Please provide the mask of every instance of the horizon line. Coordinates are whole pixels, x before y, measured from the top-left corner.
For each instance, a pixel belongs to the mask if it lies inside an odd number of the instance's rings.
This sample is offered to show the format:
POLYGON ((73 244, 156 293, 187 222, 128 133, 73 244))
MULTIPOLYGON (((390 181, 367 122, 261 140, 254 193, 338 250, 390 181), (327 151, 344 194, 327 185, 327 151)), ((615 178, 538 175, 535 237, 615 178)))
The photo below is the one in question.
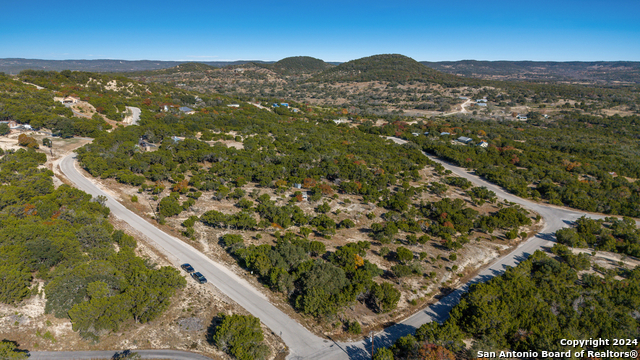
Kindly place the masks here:
MULTIPOLYGON (((67 59, 53 59, 35 58, 13 57, 6 57, 0 58, 0 60, 27 60, 50 61, 120 61, 137 62, 141 61, 160 62, 174 62, 195 63, 218 62, 275 62, 292 57, 316 57, 301 55, 285 57, 277 60, 270 60, 254 59, 250 60, 242 59, 231 60, 227 59, 205 60, 191 60, 185 59, 169 60, 145 59, 104 58, 90 59, 85 58, 67 59)), ((474 59, 469 59, 449 60, 415 60, 418 62, 431 62, 435 63, 442 62, 458 62, 467 61, 490 62, 556 62, 560 63, 579 62, 587 63, 588 62, 640 62, 640 60, 532 60, 526 59, 512 60, 504 59, 496 60, 474 59)), ((326 60, 319 58, 315 58, 328 63, 343 63, 364 58, 384 54, 376 54, 345 61, 330 60, 326 60)))

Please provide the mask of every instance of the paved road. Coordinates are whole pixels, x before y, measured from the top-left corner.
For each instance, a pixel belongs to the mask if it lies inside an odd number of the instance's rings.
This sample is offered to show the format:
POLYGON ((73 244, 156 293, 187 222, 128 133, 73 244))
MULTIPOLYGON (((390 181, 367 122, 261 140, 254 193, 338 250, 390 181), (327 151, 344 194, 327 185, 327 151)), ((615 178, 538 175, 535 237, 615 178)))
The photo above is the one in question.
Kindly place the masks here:
POLYGON ((289 348, 291 354, 303 356, 309 352, 321 348, 324 344, 323 340, 313 334, 270 303, 264 295, 243 279, 222 265, 210 259, 188 244, 162 231, 144 219, 127 209, 121 204, 99 188, 76 169, 74 155, 69 155, 60 162, 61 171, 80 189, 95 197, 101 195, 108 197, 106 204, 110 209, 113 215, 121 219, 137 230, 143 233, 155 243, 156 247, 166 255, 177 266, 183 263, 190 263, 198 271, 205 275, 210 282, 245 309, 258 318, 276 334, 280 335, 289 348))
MULTIPOLYGON (((155 242, 158 249, 164 252, 176 265, 185 262, 190 263, 224 293, 255 316, 259 317, 263 323, 280 336, 290 349, 289 359, 369 359, 371 344, 369 338, 363 341, 350 343, 340 343, 320 338, 309 331, 269 303, 266 298, 243 279, 228 270, 222 265, 211 260, 186 243, 163 232, 148 222, 127 209, 100 189, 76 170, 74 158, 70 155, 63 159, 60 165, 63 173, 80 189, 94 196, 102 195, 107 196, 107 203, 113 214, 145 234, 155 242)), ((498 197, 519 204, 540 214, 544 220, 545 224, 541 232, 523 243, 509 254, 497 260, 469 282, 431 306, 418 312, 404 321, 375 335, 374 347, 389 346, 399 337, 412 333, 421 325, 435 320, 439 322, 446 320, 450 311, 458 302, 463 293, 468 290, 469 285, 486 281, 495 276, 503 273, 507 266, 514 266, 540 248, 552 245, 555 231, 568 225, 583 215, 599 218, 605 217, 536 203, 515 196, 492 184, 458 167, 450 165, 425 153, 431 159, 438 162, 457 175, 466 178, 478 186, 484 186, 495 192, 498 197)), ((399 144, 405 144, 407 140, 389 138, 399 144)))
POLYGON ((43 87, 32 83, 26 82, 23 81, 23 83, 28 85, 35 86, 37 90, 42 90, 45 88, 43 87))
POLYGON ((89 118, 90 120, 91 116, 88 115, 83 113, 78 112, 74 109, 72 107, 73 104, 71 104, 65 103, 64 106, 72 110, 72 112, 76 117, 89 118))
MULTIPOLYGON (((124 351, 39 351, 37 352, 30 352, 29 360, 82 360, 105 359, 111 359, 116 355, 120 354, 124 351)), ((143 359, 161 359, 184 360, 211 360, 211 358, 202 355, 184 351, 168 350, 132 350, 135 352, 143 359)))
POLYGON ((141 111, 139 108, 135 107, 126 106, 126 110, 131 112, 131 115, 124 118, 123 122, 130 125, 137 125, 140 118, 141 111))

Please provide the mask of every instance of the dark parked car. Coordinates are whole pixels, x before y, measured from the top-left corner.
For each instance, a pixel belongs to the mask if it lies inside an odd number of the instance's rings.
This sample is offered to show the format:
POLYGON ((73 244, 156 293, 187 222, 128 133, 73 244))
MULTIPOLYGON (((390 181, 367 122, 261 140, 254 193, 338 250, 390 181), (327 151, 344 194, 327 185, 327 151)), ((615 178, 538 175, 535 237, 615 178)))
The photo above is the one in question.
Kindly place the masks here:
POLYGON ((182 264, 181 267, 182 269, 189 273, 193 273, 195 270, 190 264, 186 263, 184 264, 182 264))
POLYGON ((207 279, 201 273, 197 272, 191 274, 192 277, 201 284, 207 283, 207 279))

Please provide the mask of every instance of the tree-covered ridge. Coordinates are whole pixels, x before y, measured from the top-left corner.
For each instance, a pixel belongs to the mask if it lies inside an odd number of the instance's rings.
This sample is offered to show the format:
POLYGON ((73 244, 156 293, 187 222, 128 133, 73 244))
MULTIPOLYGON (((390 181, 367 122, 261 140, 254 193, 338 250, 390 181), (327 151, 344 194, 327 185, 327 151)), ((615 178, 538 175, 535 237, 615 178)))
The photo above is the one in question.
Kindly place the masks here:
POLYGON ((171 100, 186 94, 186 92, 159 85, 150 85, 142 84, 120 75, 115 75, 64 70, 60 72, 50 71, 24 70, 18 75, 19 79, 41 86, 54 93, 48 96, 54 95, 59 97, 74 96, 94 106, 97 112, 114 121, 120 121, 125 117, 125 106, 136 106, 142 108, 160 109, 161 104, 172 104, 171 100))
POLYGON ((66 185, 54 189, 51 171, 38 167, 47 160, 44 154, 22 149, 14 153, 8 152, 0 160, 0 244, 0 302, 15 304, 40 292, 35 280, 45 281, 46 310, 62 318, 70 318, 74 329, 86 337, 95 338, 110 331, 117 331, 126 321, 147 322, 156 318, 168 305, 175 291, 186 284, 176 269, 165 267, 158 269, 135 255, 136 240, 120 231, 115 231, 107 219, 110 210, 101 204, 101 200, 93 201, 90 195, 66 185))
POLYGON ((270 65, 275 71, 287 74, 293 74, 308 73, 319 72, 333 66, 319 59, 307 56, 297 56, 295 57, 288 57, 280 60, 275 63, 270 65))
POLYGON ((521 80, 523 79, 537 81, 557 81, 561 80, 605 82, 609 83, 628 82, 640 83, 640 62, 624 61, 570 62, 530 61, 489 61, 463 60, 461 61, 449 61, 435 62, 421 61, 424 65, 442 72, 477 78, 491 78, 496 77, 521 80))
POLYGON ((476 173, 522 197, 545 199, 554 204, 568 206, 589 211, 630 216, 640 216, 640 181, 640 148, 636 139, 640 134, 640 118, 636 116, 596 117, 567 112, 563 119, 549 122, 538 119, 524 123, 479 121, 470 119, 452 119, 448 122, 423 122, 410 126, 400 122, 381 128, 366 126, 361 129, 375 134, 400 135, 418 144, 426 151, 463 167, 476 169, 476 173), (474 143, 466 146, 451 140, 464 135, 474 139, 474 143), (430 132, 430 136, 413 137, 410 133, 417 131, 421 133, 426 130, 430 132), (476 146, 482 139, 490 144, 487 148, 476 146), (441 131, 452 132, 453 136, 437 136, 441 131))
POLYGON ((355 60, 350 61, 324 71, 313 77, 310 81, 330 82, 339 81, 355 81, 359 82, 366 81, 380 81, 403 82, 411 81, 432 82, 452 81, 456 79, 456 76, 444 74, 429 68, 410 58, 399 54, 385 54, 383 55, 376 55, 355 60))
POLYGON ((210 65, 194 62, 190 62, 184 63, 166 69, 156 70, 138 73, 130 73, 122 74, 127 76, 136 75, 148 75, 171 74, 175 74, 191 72, 206 72, 210 71, 219 70, 219 67, 215 67, 210 65))
POLYGON ((183 115, 178 109, 183 106, 188 106, 197 110, 208 107, 232 103, 230 99, 220 95, 198 97, 191 92, 157 84, 143 84, 124 77, 115 75, 65 71, 60 72, 27 70, 20 73, 18 79, 41 86, 45 90, 38 90, 34 87, 0 75, 0 94, 3 94, 3 102, 0 106, 0 120, 14 120, 20 123, 30 124, 34 129, 51 129, 54 135, 63 137, 82 136, 98 137, 100 133, 112 128, 100 115, 105 115, 109 120, 121 121, 126 115, 126 105, 141 108, 141 119, 150 119, 166 109, 166 113, 178 118, 183 115), (54 96, 62 97, 73 96, 94 106, 97 112, 91 119, 76 117, 72 111, 61 103, 53 100, 54 96))
MULTIPOLYGON (((380 349, 380 355, 393 355, 398 359, 418 359, 419 351, 427 344, 442 346, 464 358, 478 358, 478 352, 523 351, 578 351, 582 349, 560 345, 560 339, 637 339, 640 335, 638 313, 640 302, 640 268, 629 270, 598 270, 602 273, 581 273, 564 262, 558 261, 537 250, 530 258, 487 282, 472 286, 442 325, 432 322, 421 326, 416 333, 399 339, 389 351, 380 349), (473 345, 465 351, 464 339, 473 339, 473 345), (616 275, 621 276, 622 280, 615 279, 616 275)), ((583 349, 595 351, 628 351, 639 348, 637 342, 628 346, 615 346, 611 340, 609 345, 595 347, 587 345, 583 349)), ((392 357, 378 359, 393 359, 392 357)))
POLYGON ((59 102, 54 101, 51 92, 44 90, 38 90, 32 85, 25 84, 0 74, 0 95, 2 99, 0 106, 0 121, 15 121, 21 124, 30 124, 34 129, 47 128, 52 130, 53 134, 67 137, 72 135, 87 136, 95 136, 97 132, 112 128, 102 118, 82 119, 73 116, 72 111, 59 102))

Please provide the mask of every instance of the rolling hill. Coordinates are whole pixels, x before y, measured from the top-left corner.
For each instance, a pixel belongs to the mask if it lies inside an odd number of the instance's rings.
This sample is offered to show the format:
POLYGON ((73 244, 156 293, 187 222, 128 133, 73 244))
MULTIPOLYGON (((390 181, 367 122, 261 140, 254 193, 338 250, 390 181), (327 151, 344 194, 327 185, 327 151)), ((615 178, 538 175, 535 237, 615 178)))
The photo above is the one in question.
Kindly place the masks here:
POLYGON ((428 67, 446 73, 469 77, 485 79, 524 80, 543 81, 585 81, 608 82, 625 82, 640 83, 640 62, 623 61, 605 62, 587 62, 575 61, 571 62, 529 61, 490 61, 464 60, 462 61, 420 62, 428 67))
POLYGON ((379 81, 402 82, 408 81, 431 82, 442 82, 455 81, 457 77, 437 71, 427 67, 413 59, 403 55, 395 54, 384 54, 382 55, 376 55, 347 62, 326 70, 319 74, 313 77, 310 81, 326 82, 345 81, 365 82, 366 81, 379 81))
MULTIPOLYGON (((16 74, 23 70, 53 70, 57 71, 68 70, 79 71, 102 72, 134 72, 165 69, 172 68, 185 63, 185 61, 166 61, 144 60, 135 61, 125 60, 110 60, 106 59, 98 60, 49 60, 33 59, 11 58, 0 59, 0 71, 9 74, 16 74)), ((250 62, 261 63, 261 61, 215 61, 201 63, 207 65, 214 67, 224 67, 224 66, 245 64, 250 62)))
MULTIPOLYGON (((218 69, 220 68, 202 63, 190 63, 183 63, 170 68, 154 70, 145 71, 139 73, 142 75, 167 75, 183 73, 200 72, 204 72, 218 69)), ((138 75, 138 73, 133 73, 130 75, 138 75)))
POLYGON ((320 72, 334 66, 332 65, 323 61, 323 60, 307 56, 297 56, 295 57, 287 57, 269 66, 275 71, 282 73, 291 73, 295 74, 302 73, 307 73, 320 72))

